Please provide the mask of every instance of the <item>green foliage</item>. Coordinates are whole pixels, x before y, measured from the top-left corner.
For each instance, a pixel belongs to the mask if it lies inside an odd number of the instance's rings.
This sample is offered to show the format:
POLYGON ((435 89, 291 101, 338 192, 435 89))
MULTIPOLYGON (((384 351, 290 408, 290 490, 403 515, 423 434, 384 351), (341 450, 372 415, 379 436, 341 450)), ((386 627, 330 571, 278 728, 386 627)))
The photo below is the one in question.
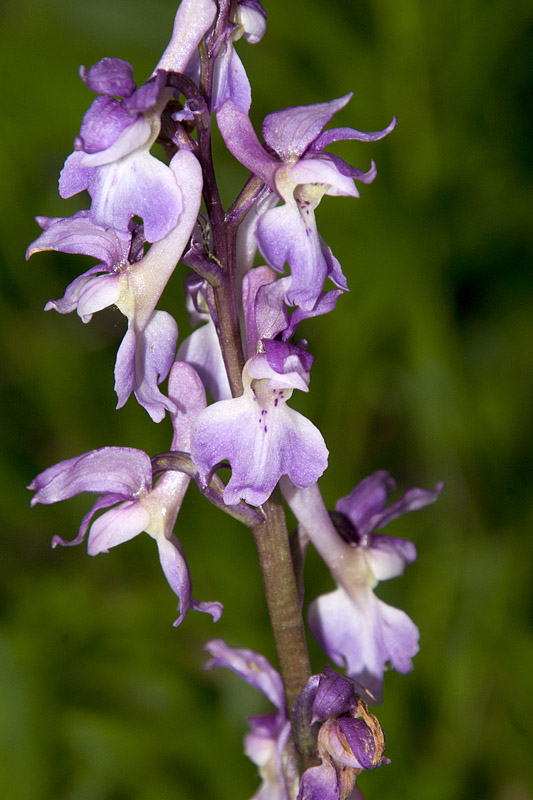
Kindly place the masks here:
MULTIPOLYGON (((420 558, 403 579, 379 586, 380 597, 407 610, 421 627, 421 648, 412 676, 387 675, 384 706, 379 710, 392 766, 360 777, 367 798, 423 800, 530 800, 530 770, 533 655, 530 624, 531 430, 533 303, 527 197, 531 148, 526 116, 529 11, 527 2, 347 0, 270 0, 268 32, 260 46, 239 45, 252 82, 256 125, 271 110, 354 92, 354 99, 334 123, 377 131, 398 115, 398 130, 378 144, 340 144, 338 151, 363 169, 375 158, 379 177, 357 200, 325 198, 318 211, 320 229, 342 264, 351 288, 330 317, 308 321, 305 332, 315 357, 310 394, 296 403, 322 429, 330 450, 330 468, 320 485, 330 505, 373 469, 388 468, 403 487, 447 482, 439 504, 395 523, 390 533, 415 540, 420 558)), ((245 529, 211 509, 192 488, 178 522, 198 598, 223 601, 226 611, 218 625, 192 612, 179 630, 173 630, 174 599, 161 574, 152 540, 139 538, 105 556, 89 558, 82 547, 50 552, 51 535, 73 537, 89 498, 30 511, 24 485, 49 464, 105 444, 137 446, 153 454, 169 446, 169 422, 155 426, 133 402, 115 413, 112 368, 124 321, 116 311, 102 312, 86 327, 78 319, 40 312, 82 269, 80 258, 43 253, 26 265, 23 250, 37 235, 34 214, 64 215, 70 207, 56 196, 56 178, 91 96, 76 76, 77 67, 110 54, 131 60, 140 83, 149 74, 169 37, 175 8, 171 0, 4 0, 0 63, 5 85, 1 122, 2 374, 2 526, 0 647, 0 796, 10 800, 220 800, 250 797, 258 779, 240 750, 246 716, 264 709, 261 698, 228 674, 204 674, 202 644, 213 635, 273 655, 252 540, 245 529)), ((244 175, 228 157, 218 168, 226 197, 237 191, 244 175)), ((176 273, 161 306, 178 315, 185 336, 180 278, 176 273)), ((308 559, 308 600, 330 584, 317 558, 308 559)), ((325 657, 312 645, 315 669, 322 670, 325 657)))

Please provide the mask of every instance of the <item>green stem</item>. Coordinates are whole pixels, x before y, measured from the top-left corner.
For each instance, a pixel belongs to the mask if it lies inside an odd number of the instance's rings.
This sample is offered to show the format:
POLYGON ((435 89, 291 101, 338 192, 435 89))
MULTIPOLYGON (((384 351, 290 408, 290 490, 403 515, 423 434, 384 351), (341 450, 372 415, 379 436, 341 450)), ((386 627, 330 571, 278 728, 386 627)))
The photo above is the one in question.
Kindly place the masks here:
MULTIPOLYGON (((310 664, 297 586, 292 561, 284 511, 279 490, 276 488, 271 497, 263 506, 266 518, 262 523, 252 528, 258 552, 264 582, 267 602, 280 670, 285 689, 287 705, 290 715, 299 694, 305 686, 311 674, 310 664)), ((306 742, 295 741, 298 752, 303 756, 308 758, 312 756, 306 742)))

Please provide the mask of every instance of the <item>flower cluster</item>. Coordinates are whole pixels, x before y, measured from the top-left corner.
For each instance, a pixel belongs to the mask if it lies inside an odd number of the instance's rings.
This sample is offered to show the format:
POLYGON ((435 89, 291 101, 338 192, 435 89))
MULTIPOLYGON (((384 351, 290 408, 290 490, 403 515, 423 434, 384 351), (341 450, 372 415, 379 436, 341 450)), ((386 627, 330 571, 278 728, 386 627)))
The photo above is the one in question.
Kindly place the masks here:
POLYGON ((405 613, 386 605, 373 594, 378 582, 401 574, 417 555, 411 542, 375 533, 396 517, 434 502, 441 490, 412 489, 386 508, 394 482, 384 470, 365 479, 328 514, 316 483, 328 465, 328 449, 318 428, 289 405, 294 390, 308 392, 313 357, 296 331, 301 321, 332 312, 348 284, 340 265, 318 231, 314 212, 324 195, 360 196, 356 183, 370 184, 377 174, 374 163, 362 171, 326 149, 339 140, 377 141, 392 131, 397 121, 372 134, 345 127, 325 129, 335 113, 346 107, 352 96, 277 111, 264 118, 261 142, 250 122, 251 87, 234 45, 240 38, 256 44, 265 32, 266 14, 259 0, 181 0, 169 44, 148 80, 137 88, 130 63, 111 57, 79 72, 84 83, 96 96, 85 115, 58 182, 62 198, 88 191, 89 206, 65 218, 36 217, 42 232, 28 248, 27 257, 44 250, 92 256, 98 263, 72 281, 62 297, 45 305, 63 314, 75 311, 86 324, 97 311, 113 305, 127 318, 127 329, 115 359, 115 389, 120 409, 132 394, 155 423, 170 415, 174 432, 168 453, 152 458, 138 449, 108 446, 61 462, 45 470, 30 483, 34 503, 54 503, 84 492, 99 495, 72 542, 55 535, 52 546, 78 544, 87 537, 88 554, 97 555, 145 531, 156 540, 162 569, 179 602, 178 626, 190 608, 220 617, 223 605, 194 599, 186 559, 174 529, 185 493, 193 478, 206 498, 268 539, 274 532, 272 504, 278 485, 298 521, 301 545, 313 544, 331 572, 338 588, 310 603, 308 626, 330 659, 348 672, 345 678, 327 667, 323 674, 305 678, 289 698, 286 680, 262 656, 215 641, 208 643, 212 666, 225 666, 265 693, 277 711, 253 720, 244 747, 262 774, 261 800, 343 800, 351 794, 357 773, 385 763, 383 732, 363 701, 380 702, 386 666, 408 673, 418 646, 418 629, 405 613), (213 118, 230 153, 252 173, 229 210, 222 208, 211 157, 210 137, 213 118), (193 271, 183 274, 187 308, 195 331, 178 344, 178 325, 172 316, 157 305, 179 263, 193 271), (313 755, 300 780, 295 748, 313 755), (232 473, 225 483, 216 470, 228 463, 232 473), (166 163, 151 152, 162 146, 166 163))

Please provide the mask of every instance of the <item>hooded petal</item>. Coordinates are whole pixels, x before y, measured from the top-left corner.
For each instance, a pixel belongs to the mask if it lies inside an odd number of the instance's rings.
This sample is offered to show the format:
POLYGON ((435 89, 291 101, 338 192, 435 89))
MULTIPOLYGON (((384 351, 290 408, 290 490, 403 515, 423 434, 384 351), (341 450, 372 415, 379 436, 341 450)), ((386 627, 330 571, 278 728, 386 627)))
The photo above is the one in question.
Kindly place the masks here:
POLYGON ((77 149, 82 149, 86 154, 98 153, 111 147, 121 134, 135 122, 135 118, 130 115, 125 105, 120 101, 110 96, 100 95, 93 102, 85 114, 81 125, 79 139, 77 143, 77 149))
POLYGON ((334 114, 345 106, 352 97, 352 92, 343 97, 327 102, 289 108, 269 114, 264 120, 262 130, 265 142, 278 154, 282 161, 292 161, 299 158, 319 135, 322 130, 334 114))
POLYGON ((130 96, 135 91, 135 83, 133 79, 133 67, 127 61, 117 58, 111 58, 107 57, 102 59, 98 62, 87 69, 82 65, 79 72, 81 78, 90 90, 97 94, 117 96, 124 98, 130 96))

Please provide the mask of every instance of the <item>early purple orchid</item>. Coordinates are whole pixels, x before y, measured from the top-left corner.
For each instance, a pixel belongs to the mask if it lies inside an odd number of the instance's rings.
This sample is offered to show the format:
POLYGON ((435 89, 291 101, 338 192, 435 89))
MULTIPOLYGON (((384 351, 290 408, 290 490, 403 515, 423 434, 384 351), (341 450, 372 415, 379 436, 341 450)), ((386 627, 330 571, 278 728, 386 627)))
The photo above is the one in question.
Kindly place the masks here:
POLYGON ((178 332, 174 319, 166 312, 154 309, 191 236, 200 206, 202 191, 202 171, 196 158, 190 151, 177 151, 168 168, 183 191, 183 202, 175 226, 161 239, 153 244, 143 257, 142 246, 129 263, 132 233, 121 234, 119 230, 95 224, 88 211, 81 211, 66 219, 37 218, 45 231, 28 247, 27 258, 37 252, 50 249, 70 253, 82 253, 102 259, 102 263, 85 273, 68 286, 63 299, 48 302, 46 308, 68 313, 76 309, 84 322, 88 322, 94 312, 115 304, 128 320, 128 329, 118 351, 115 369, 115 387, 119 408, 123 406, 132 392, 156 423, 162 419, 166 409, 173 411, 173 403, 159 391, 158 385, 167 375, 174 359, 178 332))
POLYGON ((294 709, 293 716, 296 725, 312 727, 316 722, 321 722, 317 740, 320 765, 308 769, 303 773, 297 800, 343 800, 354 797, 356 777, 364 770, 368 770, 391 762, 383 754, 385 739, 379 722, 369 711, 359 695, 361 687, 348 677, 339 675, 326 664, 323 674, 312 676, 299 696, 294 709))
POLYGON ((348 94, 341 98, 328 102, 290 108, 267 115, 262 128, 265 146, 259 142, 248 116, 229 99, 217 112, 217 123, 228 148, 236 158, 264 181, 266 185, 284 201, 284 205, 264 212, 258 221, 255 232, 259 248, 269 264, 279 271, 289 262, 292 280, 286 296, 287 302, 308 310, 313 309, 327 276, 339 289, 346 290, 347 285, 339 263, 317 232, 314 211, 324 194, 359 196, 354 179, 370 184, 376 174, 374 162, 367 173, 351 166, 338 156, 324 152, 324 148, 335 141, 353 139, 364 141, 375 141, 387 135, 396 125, 395 117, 385 130, 373 133, 364 133, 347 127, 321 132, 333 115, 348 103, 352 96, 348 94))
POLYGON ((257 717, 249 717, 251 730, 245 737, 245 753, 258 768, 262 784, 251 800, 288 800, 296 794, 298 777, 291 768, 291 762, 288 756, 291 728, 287 713, 283 683, 279 674, 265 657, 249 649, 229 647, 223 640, 210 640, 204 647, 212 657, 206 664, 206 668, 227 667, 249 684, 265 694, 276 708, 276 712, 257 717))
POLYGON ((412 669, 412 658, 418 651, 418 628, 405 613, 386 604, 375 596, 374 589, 378 582, 401 575, 406 565, 416 560, 416 549, 410 541, 376 534, 375 531, 406 512, 419 509, 436 501, 444 484, 438 484, 433 491, 415 488, 408 491, 395 503, 386 508, 388 493, 395 488, 395 482, 386 471, 378 471, 362 481, 348 496, 341 499, 333 516, 336 526, 326 509, 317 485, 304 489, 297 489, 283 478, 282 490, 293 512, 309 538, 328 566, 338 585, 334 592, 317 598, 309 607, 309 623, 313 633, 329 657, 336 663, 346 668, 349 675, 365 686, 370 702, 381 702, 385 666, 388 661, 397 672, 406 673, 412 669))
POLYGON ((59 180, 60 196, 67 198, 87 189, 92 199, 90 213, 92 221, 106 228, 113 228, 123 234, 127 234, 132 216, 142 217, 146 241, 153 242, 164 237, 176 224, 182 210, 183 196, 172 170, 149 152, 159 133, 161 105, 166 103, 165 76, 162 72, 136 91, 133 81, 131 65, 118 59, 105 59, 86 70, 82 68, 81 77, 89 87, 101 92, 86 113, 74 145, 74 152, 67 158, 59 180))
POLYGON ((358 694, 358 686, 353 680, 335 673, 327 664, 323 674, 312 676, 298 697, 293 713, 293 725, 309 730, 320 724, 317 734, 320 766, 309 768, 303 773, 298 791, 298 776, 294 769, 294 753, 289 737, 291 728, 286 707, 283 685, 279 674, 264 657, 248 649, 231 648, 221 640, 211 640, 204 648, 213 656, 206 664, 207 668, 226 667, 250 684, 264 693, 277 709, 275 713, 249 719, 251 730, 245 738, 245 753, 258 766, 263 783, 251 800, 288 800, 298 794, 298 800, 345 800, 354 788, 355 780, 359 773, 390 762, 383 757, 384 734, 376 718, 370 714, 358 694))
MULTIPOLYGON (((190 608, 211 614, 216 622, 220 617, 223 608, 219 602, 204 602, 194 599, 188 568, 180 543, 172 531, 191 478, 180 472, 168 471, 153 486, 150 456, 136 448, 106 447, 61 462, 45 470, 32 481, 28 488, 36 492, 32 500, 32 506, 38 503, 49 504, 70 498, 82 492, 102 493, 88 514, 84 516, 77 537, 69 542, 55 535, 51 544, 69 546, 79 544, 88 532, 88 551, 91 556, 105 552, 145 531, 156 540, 162 568, 170 586, 179 599, 179 616, 173 625, 179 625, 190 608), (115 506, 94 520, 94 513, 115 506)), ((196 417, 205 406, 205 391, 196 373, 188 364, 176 362, 169 377, 169 393, 176 407, 181 409, 172 414, 174 429, 172 450, 190 450, 190 433, 196 417)))
POLYGON ((272 338, 287 326, 287 317, 280 292, 282 280, 273 281, 274 273, 269 267, 260 267, 247 273, 243 281, 243 300, 247 337, 248 359, 243 370, 243 394, 239 397, 215 403, 207 408, 197 419, 192 439, 191 455, 198 469, 201 481, 207 482, 215 466, 227 458, 232 468, 232 474, 224 492, 224 503, 234 505, 242 499, 253 505, 260 505, 267 500, 282 475, 288 475, 294 484, 301 487, 313 485, 326 468, 328 452, 322 436, 314 424, 286 405, 294 388, 307 391, 312 357, 300 347, 272 338), (262 292, 271 287, 275 295, 262 292))

